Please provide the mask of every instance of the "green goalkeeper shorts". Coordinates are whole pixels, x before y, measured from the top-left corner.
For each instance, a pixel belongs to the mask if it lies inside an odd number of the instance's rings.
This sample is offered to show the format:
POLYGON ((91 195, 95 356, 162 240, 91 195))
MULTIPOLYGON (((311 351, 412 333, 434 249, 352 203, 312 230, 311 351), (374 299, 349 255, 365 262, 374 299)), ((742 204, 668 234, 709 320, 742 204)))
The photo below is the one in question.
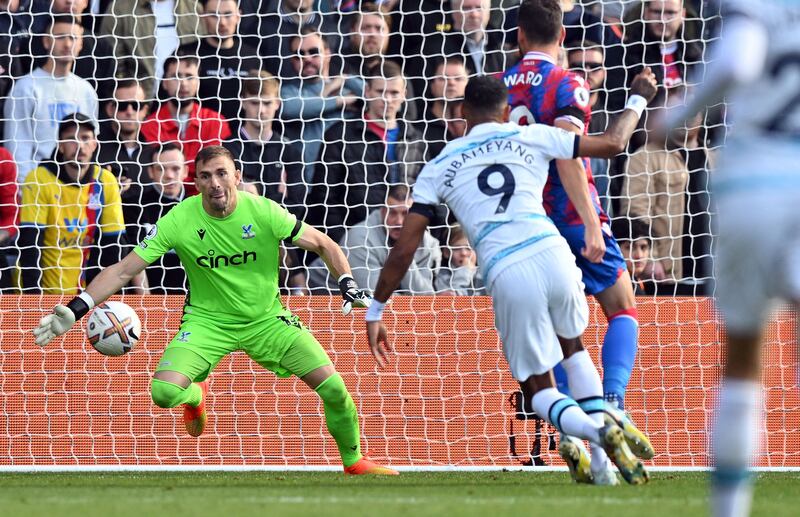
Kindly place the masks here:
POLYGON ((174 371, 184 374, 193 381, 203 381, 225 355, 241 350, 257 363, 281 377, 295 376, 302 377, 319 367, 331 364, 331 360, 323 348, 297 316, 287 310, 248 324, 228 324, 212 321, 207 317, 185 314, 180 328, 163 353, 155 371, 174 371))

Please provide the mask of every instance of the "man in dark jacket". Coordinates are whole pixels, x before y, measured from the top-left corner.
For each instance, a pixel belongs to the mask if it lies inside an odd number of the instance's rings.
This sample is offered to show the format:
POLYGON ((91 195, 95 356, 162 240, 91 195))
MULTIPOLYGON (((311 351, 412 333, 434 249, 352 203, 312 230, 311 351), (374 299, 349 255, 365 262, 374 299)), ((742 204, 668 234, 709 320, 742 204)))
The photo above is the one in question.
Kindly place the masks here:
POLYGON ((202 0, 204 14, 200 16, 208 35, 194 42, 183 45, 178 49, 178 54, 198 56, 199 60, 199 74, 200 80, 199 97, 205 107, 218 111, 229 120, 235 119, 239 114, 242 80, 261 68, 261 61, 255 48, 243 43, 238 34, 239 21, 241 16, 237 0, 202 0))
POLYGON ((624 49, 622 60, 613 57, 613 52, 610 52, 605 61, 609 72, 605 88, 610 92, 609 107, 612 111, 621 109, 625 102, 626 90, 622 88, 629 85, 630 81, 645 67, 650 67, 656 75, 657 82, 667 91, 686 84, 687 78, 692 75, 695 68, 702 65, 702 30, 696 15, 685 7, 683 0, 645 0, 641 5, 625 13, 625 45, 614 49, 618 52, 624 49), (624 67, 608 67, 618 61, 624 61, 624 67))
POLYGON ((397 183, 413 184, 426 159, 425 146, 418 131, 396 117, 405 99, 405 79, 399 66, 391 62, 386 62, 368 73, 365 94, 367 105, 362 119, 345 120, 334 125, 325 134, 322 155, 315 169, 312 191, 309 197, 309 223, 325 228, 327 234, 336 241, 342 237, 346 229, 364 220, 370 210, 382 205, 386 198, 387 185, 397 183))
POLYGON ((461 111, 461 106, 468 77, 468 73, 464 63, 464 58, 460 56, 455 56, 440 59, 434 69, 434 75, 428 83, 428 94, 425 100, 428 109, 425 113, 424 120, 414 124, 423 134, 423 139, 428 147, 427 155, 431 158, 436 157, 450 140, 464 135, 465 128, 461 111))
POLYGON ((296 71, 292 66, 289 58, 292 54, 290 47, 291 40, 305 29, 312 29, 324 34, 334 54, 339 54, 341 40, 335 18, 328 12, 324 2, 317 0, 240 0, 239 5, 242 13, 246 13, 240 24, 239 32, 248 44, 258 49, 258 55, 264 56, 264 68, 274 75, 281 77, 292 77, 296 75, 296 71))
POLYGON ((223 144, 233 155, 242 174, 243 181, 251 185, 259 194, 269 198, 284 206, 299 218, 304 218, 305 184, 303 178, 303 165, 301 151, 296 143, 289 142, 273 126, 275 115, 281 104, 278 80, 264 70, 256 77, 243 80, 242 115, 236 136, 223 144))
MULTIPOLYGON (((141 125, 148 113, 148 106, 145 100, 145 92, 137 79, 123 79, 117 81, 112 98, 103 107, 103 115, 98 140, 99 146, 97 161, 103 167, 108 169, 117 177, 122 179, 123 186, 127 183, 126 179, 132 181, 134 185, 146 182, 142 159, 143 144, 140 137, 141 125)), ((122 192, 124 197, 127 192, 122 192)))
MULTIPOLYGON (((139 200, 123 203, 123 215, 125 220, 127 240, 133 244, 141 242, 159 219, 165 215, 186 196, 183 183, 188 174, 185 158, 180 146, 174 142, 150 147, 145 154, 149 156, 145 175, 147 179, 141 190, 139 200)), ((174 250, 165 254, 145 270, 151 294, 182 294, 186 293, 185 282, 185 273, 174 250)))

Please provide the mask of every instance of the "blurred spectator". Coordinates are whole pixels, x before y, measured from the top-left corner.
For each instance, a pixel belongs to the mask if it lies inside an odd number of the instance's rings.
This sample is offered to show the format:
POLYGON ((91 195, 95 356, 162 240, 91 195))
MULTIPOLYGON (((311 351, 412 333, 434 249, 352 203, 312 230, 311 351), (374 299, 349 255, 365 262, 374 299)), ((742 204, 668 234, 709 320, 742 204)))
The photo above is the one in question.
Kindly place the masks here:
MULTIPOLYGON (((602 134, 606 129, 609 122, 609 115, 605 107, 605 91, 603 87, 606 76, 606 71, 604 65, 604 51, 602 46, 594 41, 586 40, 583 47, 570 50, 567 54, 568 61, 567 66, 572 72, 584 79, 590 92, 590 103, 592 114, 588 129, 588 134, 602 134)), ((601 206, 607 214, 611 215, 609 160, 600 158, 590 158, 591 170, 598 193, 601 206)))
POLYGON ((189 173, 186 186, 188 195, 193 195, 197 192, 194 185, 195 157, 202 147, 210 145, 219 145, 232 134, 225 118, 215 111, 201 106, 197 99, 199 84, 198 72, 199 62, 198 58, 191 56, 170 56, 164 63, 164 74, 159 92, 161 103, 158 110, 146 118, 142 125, 141 133, 144 140, 149 143, 180 143, 187 163, 189 173))
POLYGON ((16 166, 12 155, 4 148, 0 146, 0 294, 5 292, 12 287, 11 277, 13 268, 9 261, 13 258, 14 249, 13 245, 16 234, 16 225, 18 212, 17 195, 17 175, 16 166))
POLYGON ((596 42, 605 47, 620 44, 620 38, 610 26, 605 24, 601 18, 575 0, 560 0, 564 14, 563 22, 566 32, 564 46, 568 49, 583 47, 588 47, 588 41, 596 42))
MULTIPOLYGON (((449 11, 449 3, 445 0, 399 0, 391 15, 392 23, 388 54, 394 56, 402 56, 404 60, 403 67, 410 81, 415 84, 415 91, 423 92, 425 88, 417 88, 416 80, 424 81, 429 74, 424 73, 424 62, 422 49, 428 38, 443 32, 448 32, 452 30, 452 17, 449 11)), ((440 47, 435 55, 441 55, 442 51, 440 47)))
MULTIPOLYGON (((29 28, 31 21, 29 10, 30 0, 0 0, 0 112, 4 112, 7 99, 15 79, 31 72, 32 68, 31 41, 29 28)), ((0 125, 0 141, 5 141, 4 130, 4 125, 0 125)))
POLYGON ((42 42, 49 56, 43 65, 15 82, 4 108, 5 126, 4 134, 17 165, 20 183, 40 162, 52 156, 58 136, 58 122, 67 114, 80 111, 96 119, 98 112, 98 100, 97 93, 88 82, 72 73, 76 55, 81 51, 83 29, 73 17, 65 15, 53 16, 42 42))
POLYGON ((477 266, 477 256, 475 252, 470 246, 466 235, 461 226, 457 224, 450 227, 447 244, 441 248, 442 258, 442 266, 436 273, 435 287, 438 294, 449 295, 486 295, 482 279, 477 266))
MULTIPOLYGON (((645 0, 639 5, 625 12, 625 63, 627 79, 622 85, 625 85, 646 66, 652 67, 659 84, 668 90, 675 87, 684 85, 693 67, 702 62, 701 27, 693 9, 685 7, 683 0, 645 0)), ((616 92, 620 95, 624 96, 624 92, 616 92)))
MULTIPOLYGON (((621 216, 641 221, 650 226, 653 245, 653 259, 661 263, 668 278, 679 281, 697 271, 684 271, 683 264, 684 257, 699 253, 694 260, 710 255, 710 228, 708 217, 710 209, 707 199, 699 213, 691 214, 687 201, 692 202, 690 182, 690 176, 697 174, 703 183, 699 188, 708 191, 708 169, 714 164, 715 156, 699 140, 699 130, 702 119, 699 114, 689 125, 689 130, 678 128, 667 135, 652 133, 648 143, 632 155, 628 161, 620 200, 621 216), (705 217, 705 228, 699 228, 700 223, 695 221, 695 229, 691 227, 693 217, 705 217), (702 242, 694 243, 689 235, 690 229, 697 232, 694 238, 702 242)), ((659 114, 651 114, 647 124, 652 128, 657 127, 659 114)), ((710 268, 703 272, 703 278, 710 275, 710 268)))
POLYGON ((375 6, 382 12, 387 13, 392 12, 399 3, 399 0, 330 0, 331 6, 343 14, 351 13, 360 9, 363 9, 368 6, 375 6))
POLYGON ((600 0, 592 2, 593 11, 599 16, 601 16, 606 23, 620 24, 623 18, 623 14, 639 4, 642 0, 600 0))
POLYGON ((279 80, 267 72, 263 71, 254 77, 243 80, 242 116, 236 137, 222 144, 230 150, 237 162, 237 166, 242 172, 243 181, 253 184, 259 194, 267 197, 285 206, 299 218, 304 219, 305 185, 303 175, 302 157, 297 145, 291 143, 272 127, 276 112, 280 109, 279 80))
POLYGON ((145 182, 142 159, 143 145, 141 138, 141 129, 142 123, 148 113, 148 106, 145 100, 145 93, 139 82, 135 79, 123 79, 116 82, 116 86, 113 92, 111 100, 105 104, 104 109, 105 118, 100 124, 99 147, 97 161, 103 167, 108 169, 116 176, 122 179, 126 178, 136 183, 141 183, 145 182))
POLYGON ((314 164, 320 156, 323 135, 335 123, 346 117, 352 117, 361 106, 364 87, 363 79, 359 77, 345 76, 331 77, 329 73, 330 67, 330 50, 324 38, 316 31, 309 29, 303 29, 300 35, 291 39, 291 62, 295 72, 295 78, 282 81, 281 96, 283 103, 281 114, 285 130, 284 136, 293 141, 299 141, 303 144, 304 177, 310 181, 314 173, 314 164))
MULTIPOLYGON (((155 146, 150 149, 144 184, 141 190, 141 196, 137 203, 126 203, 123 207, 123 211, 128 242, 134 244, 142 242, 160 218, 167 214, 172 208, 185 198, 184 184, 188 171, 182 149, 177 144, 169 143, 162 146, 155 146)), ((175 252, 171 250, 145 269, 151 294, 185 294, 185 273, 175 252)))
POLYGON ((31 23, 30 30, 32 35, 45 34, 49 23, 49 18, 53 15, 59 15, 63 14, 75 17, 76 19, 80 20, 82 14, 87 8, 89 4, 89 0, 33 0, 29 2, 31 23))
POLYGON ((14 79, 22 76, 32 71, 31 64, 32 58, 30 46, 31 38, 29 29, 31 22, 31 16, 29 10, 31 0, 0 0, 0 103, 4 103, 14 79))
MULTIPOLYGON (((389 252, 399 237, 404 221, 412 202, 408 187, 404 185, 394 185, 387 190, 385 200, 363 221, 346 231, 339 242, 351 265, 353 277, 359 285, 374 291, 381 271, 388 257, 389 252)), ((426 231, 409 270, 400 282, 399 292, 418 295, 434 293, 433 272, 438 269, 441 259, 440 243, 426 231)), ((313 294, 328 294, 338 289, 337 279, 331 277, 321 258, 316 260, 309 265, 309 287, 313 294)))
MULTIPOLYGON (((374 4, 366 3, 353 15, 352 24, 349 34, 349 50, 345 53, 344 64, 344 74, 352 76, 364 77, 370 69, 381 64, 386 59, 391 59, 387 54, 391 24, 391 18, 381 10, 385 5, 378 6, 374 4)), ((414 120, 418 119, 417 100, 413 87, 409 81, 406 94, 408 101, 402 118, 409 120, 414 120)), ((392 60, 402 65, 402 60, 392 60)))
MULTIPOLYGON (((24 293, 77 294, 86 284, 90 267, 111 265, 121 259, 123 247, 127 244, 118 183, 114 176, 91 160, 97 146, 94 120, 85 114, 75 113, 66 116, 60 121, 57 131, 58 145, 50 159, 41 163, 27 178, 22 186, 19 239, 21 278, 24 293)), ((143 285, 141 275, 136 278, 136 285, 143 285)))
POLYGON ((106 40, 112 47, 117 60, 116 77, 138 78, 141 82, 148 99, 152 98, 161 79, 165 61, 181 45, 195 40, 204 33, 198 19, 198 3, 191 0, 114 0, 108 7, 100 22, 99 37, 106 40))
POLYGON ((455 99, 446 102, 442 118, 434 121, 417 123, 417 127, 423 135, 422 139, 425 143, 427 147, 427 156, 431 159, 439 155, 447 143, 466 134, 466 122, 462 113, 463 101, 460 99, 455 99))
POLYGON ((612 232, 618 242, 634 287, 635 294, 653 294, 654 290, 652 282, 665 280, 666 276, 661 263, 652 260, 652 242, 650 226, 638 219, 615 219, 612 225, 612 232))
POLYGON ((237 32, 240 19, 240 13, 237 0, 203 0, 203 12, 201 16, 207 35, 199 40, 180 47, 178 54, 198 56, 200 60, 199 71, 200 82, 199 97, 205 107, 218 111, 229 120, 235 120, 239 113, 241 92, 241 80, 249 76, 251 72, 261 69, 261 61, 255 48, 243 43, 237 32))
POLYGON ((387 184, 400 183, 413 184, 425 161, 425 145, 418 131, 397 117, 405 98, 405 79, 399 66, 388 61, 368 73, 365 94, 367 106, 362 119, 351 119, 340 122, 326 132, 324 149, 321 159, 317 164, 309 200, 309 223, 324 229, 333 240, 339 241, 346 229, 364 220, 371 209, 385 203, 387 184))
POLYGON ((297 54, 291 47, 292 39, 299 34, 309 31, 317 32, 323 35, 337 56, 340 52, 340 31, 337 26, 335 18, 331 16, 327 0, 240 0, 240 9, 245 15, 241 21, 239 33, 245 38, 249 45, 258 49, 258 55, 263 56, 266 70, 279 77, 293 77, 297 70, 286 62, 297 54))
MULTIPOLYGON (((100 92, 104 92, 110 87, 109 81, 114 75, 115 61, 110 43, 104 39, 98 38, 89 30, 85 30, 83 37, 83 46, 77 56, 73 72, 80 77, 87 80, 100 92)), ((83 20, 91 16, 87 11, 89 0, 33 0, 31 11, 32 19, 31 29, 33 54, 38 62, 48 54, 41 44, 41 35, 45 35, 49 21, 52 15, 66 15, 73 16, 86 29, 87 25, 83 20)))
MULTIPOLYGON (((489 27, 490 11, 491 5, 490 0, 450 0, 449 7, 451 11, 452 24, 437 33, 427 35, 423 49, 424 56, 464 56, 469 74, 490 74, 502 72, 507 68, 502 32, 494 27, 489 27)), ((421 76, 426 77, 431 75, 429 69, 421 76)))
POLYGON ((428 146, 428 155, 431 159, 439 154, 448 141, 464 135, 466 130, 461 112, 461 102, 468 79, 467 71, 462 57, 449 57, 439 61, 434 70, 434 74, 429 82, 428 98, 426 100, 427 110, 423 121, 415 125, 421 131, 423 139, 428 146))
POLYGON ((349 32, 348 44, 349 48, 344 61, 344 72, 350 75, 364 76, 370 68, 382 63, 388 47, 391 24, 391 19, 374 4, 366 4, 353 14, 352 26, 349 32))

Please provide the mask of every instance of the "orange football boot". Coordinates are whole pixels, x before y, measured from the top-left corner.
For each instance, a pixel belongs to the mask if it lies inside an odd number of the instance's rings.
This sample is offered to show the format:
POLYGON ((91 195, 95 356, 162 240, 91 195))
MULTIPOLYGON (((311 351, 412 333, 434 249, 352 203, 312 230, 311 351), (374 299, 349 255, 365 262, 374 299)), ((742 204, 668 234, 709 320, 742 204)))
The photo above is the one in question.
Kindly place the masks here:
POLYGON ((344 473, 347 475, 399 475, 399 472, 390 468, 381 466, 365 457, 362 457, 353 465, 344 468, 344 473))
POLYGON ((184 413, 183 417, 187 433, 194 437, 199 437, 203 432, 207 419, 205 404, 209 386, 209 380, 196 383, 200 386, 202 393, 202 398, 200 404, 195 407, 188 404, 183 404, 184 408, 184 413))

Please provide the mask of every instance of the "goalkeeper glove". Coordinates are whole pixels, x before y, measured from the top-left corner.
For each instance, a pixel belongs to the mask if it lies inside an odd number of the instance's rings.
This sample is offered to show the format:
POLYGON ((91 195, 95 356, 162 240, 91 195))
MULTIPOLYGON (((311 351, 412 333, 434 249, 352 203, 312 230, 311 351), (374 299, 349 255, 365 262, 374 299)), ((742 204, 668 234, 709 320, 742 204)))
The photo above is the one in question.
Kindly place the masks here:
POLYGON ((342 314, 347 315, 355 308, 366 308, 370 306, 372 302, 372 298, 366 289, 360 289, 354 279, 349 275, 345 274, 340 277, 338 282, 341 295, 343 299, 342 314))
POLYGON ((37 327, 33 329, 36 344, 43 347, 47 345, 52 339, 65 333, 82 317, 94 306, 94 302, 90 296, 84 292, 69 302, 67 306, 59 304, 55 306, 52 313, 45 316, 41 319, 37 327))

